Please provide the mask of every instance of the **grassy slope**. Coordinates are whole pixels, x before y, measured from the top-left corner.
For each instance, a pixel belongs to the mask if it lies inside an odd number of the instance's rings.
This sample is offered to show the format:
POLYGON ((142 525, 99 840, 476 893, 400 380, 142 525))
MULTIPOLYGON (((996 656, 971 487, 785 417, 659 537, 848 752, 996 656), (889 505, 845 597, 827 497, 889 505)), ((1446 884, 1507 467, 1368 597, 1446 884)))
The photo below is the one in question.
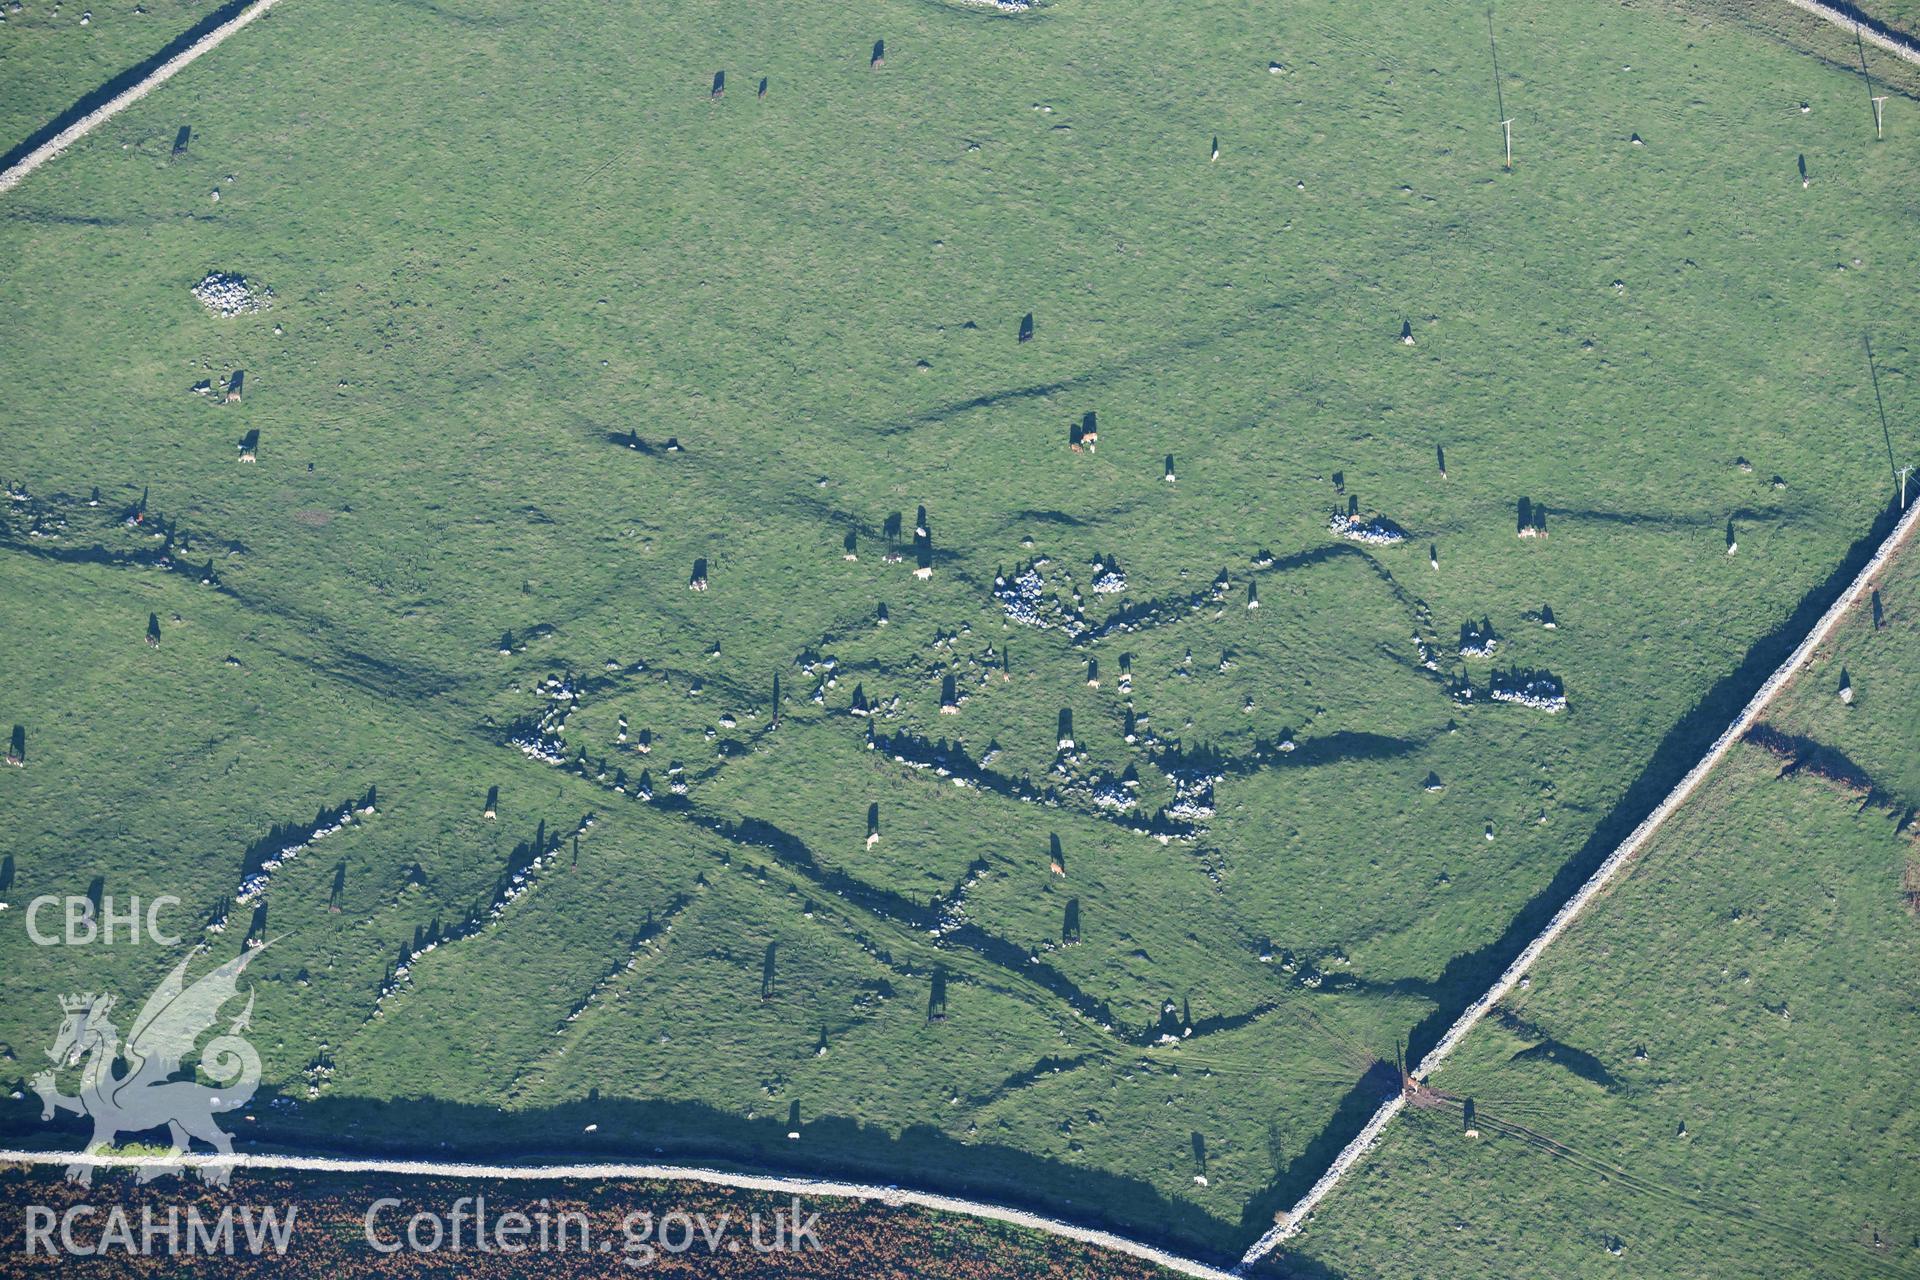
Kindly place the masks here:
POLYGON ((1496 1118, 1477 1143, 1461 1138, 1458 1110, 1412 1111, 1316 1218, 1298 1253, 1281 1264, 1301 1274, 1464 1276, 1492 1274, 1740 1276, 1781 1269, 1838 1275, 1911 1275, 1920 1265, 1920 1183, 1911 1156, 1920 1138, 1920 1107, 1904 1057, 1920 1031, 1915 1002, 1920 922, 1902 900, 1920 845, 1896 825, 1911 812, 1916 751, 1906 725, 1920 642, 1911 607, 1920 594, 1920 565, 1908 554, 1882 586, 1888 621, 1876 633, 1864 608, 1773 712, 1772 725, 1844 752, 1886 788, 1875 800, 1804 773, 1781 779, 1777 757, 1744 745, 1607 900, 1548 956, 1510 1012, 1533 1030, 1490 1022, 1475 1032, 1435 1082, 1496 1118), (1603 1087, 1538 1054, 1544 1036, 1593 1055, 1615 1082, 1603 1087), (1497 1131, 1499 1117, 1538 1130, 1581 1156, 1561 1159, 1497 1131), (1845 707, 1833 694, 1840 666, 1874 696, 1845 707), (1636 1186, 1601 1174, 1595 1161, 1634 1178, 1636 1186), (1626 1245, 1619 1258, 1604 1251, 1609 1239, 1626 1245))
MULTIPOLYGON (((1116 1172, 1186 1206, 1167 1231, 1213 1242, 1259 1228, 1265 1188, 1300 1162, 1348 1085, 1426 1010, 1446 961, 1493 938, 1616 802, 1663 732, 1827 571, 1870 518, 1884 465, 1855 335, 1875 323, 1890 404, 1908 404, 1911 153, 1861 139, 1850 79, 1725 23, 1560 3, 1503 18, 1501 50, 1522 165, 1499 174, 1479 9, 1346 10, 1087 4, 1013 21, 930 6, 529 10, 508 5, 280 10, 13 196, 6 251, 45 270, 0 279, 15 326, 5 457, 38 493, 138 495, 218 548, 227 597, 129 572, 11 565, 7 601, 31 641, 8 707, 33 740, 33 766, 4 778, 21 886, 80 888, 100 870, 216 900, 249 840, 375 783, 390 799, 353 862, 354 911, 323 912, 333 850, 292 865, 272 904, 288 998, 264 1010, 280 1081, 329 1052, 341 1097, 427 1094, 485 1109, 515 1103, 552 1142, 578 1129, 538 1109, 593 1090, 686 1098, 757 1122, 780 1151, 786 1108, 974 1144, 1116 1172), (969 914, 1140 1026, 1171 1000, 1201 1019, 1314 1000, 1321 1032, 1285 1011, 1180 1050, 1144 1050, 1084 1024, 1022 974, 838 905, 767 858, 494 745, 549 670, 599 671, 607 658, 650 664, 579 711, 568 744, 614 754, 614 712, 661 735, 648 766, 684 758, 702 815, 776 821, 827 865, 919 902, 987 859, 969 914), (903 707, 886 727, 1003 746, 1002 771, 1046 781, 1061 706, 1103 769, 1138 759, 1119 739, 1118 653, 1134 654, 1136 704, 1165 736, 1243 753, 1255 737, 1382 734, 1377 754, 1230 779, 1199 848, 1150 844, 1090 815, 963 793, 859 750, 845 679, 815 708, 793 658, 814 645, 903 707), (1097 552, 1120 554, 1135 598, 1192 593, 1229 566, 1227 606, 1085 649, 1000 623, 984 591, 997 568, 1041 552, 1080 578, 1097 552), (370 1023, 380 978, 404 941, 486 896, 513 842, 600 811, 579 874, 553 875, 481 937, 438 950, 370 1023), (1414 629, 1438 640, 1485 614, 1507 635, 1501 659, 1553 667, 1575 698, 1566 717, 1454 705, 1411 665, 1414 629), (679 893, 697 897, 630 1006, 553 1029, 679 893), (1334 476, 1419 536, 1372 558, 1284 559, 1322 546, 1334 476), (930 505, 941 569, 924 585, 875 556, 884 515, 930 505), (204 315, 185 290, 208 269, 240 270, 277 291, 273 311, 229 322, 204 315), (787 682, 786 727, 724 765, 707 735, 722 712, 762 714, 776 672, 787 682), (937 716, 938 677, 1011 643, 1016 676, 937 716), (238 176, 220 203, 164 154, 183 110, 210 141, 198 162, 238 176), (1255 952, 1264 938, 1340 979, 1313 996, 1255 952), (137 635, 152 609, 205 640, 148 654, 137 635), (246 404, 213 407, 186 387, 246 367, 246 404), (954 969, 953 1016, 929 1028, 923 1011, 934 962, 954 969), (1547 543, 1510 536, 1521 494, 1553 506, 1547 543), (1064 452, 1065 424, 1091 408, 1105 428, 1098 455, 1064 452), (603 442, 629 428, 688 448, 647 457, 603 442), (790 957, 774 1001, 756 995, 765 944, 790 957), (1029 1086, 1013 1074, 1082 1050, 1088 1064, 1029 1086), (1054 952, 1067 896, 1079 897, 1085 942, 1054 952), (1251 556, 1284 557, 1241 610, 1251 556), (712 591, 681 590, 697 555, 713 558, 712 591), (257 466, 231 463, 243 429, 263 432, 257 466), (1046 875, 1047 836, 1062 836, 1068 881, 1046 875), (45 600, 65 600, 66 629, 34 629, 45 600), (557 629, 506 659, 498 635, 557 629), (504 787, 498 825, 476 816, 487 785, 504 787), (864 809, 878 801, 885 838, 864 849, 864 809), (663 1007, 704 1027, 660 1040, 663 1007), (230 649, 259 700, 232 701, 230 649), (1193 1135, 1205 1138, 1209 1187, 1194 1184, 1193 1135), (1521 620, 1545 603, 1562 619, 1554 633, 1521 620)), ((8 1039, 40 1040, 50 993, 82 981, 134 984, 160 960, 32 955, 9 934, 8 1039)), ((856 1134, 822 1150, 885 1163, 911 1156, 856 1134)), ((1092 1194, 1107 1213, 1139 1216, 1141 1189, 1092 1194)))

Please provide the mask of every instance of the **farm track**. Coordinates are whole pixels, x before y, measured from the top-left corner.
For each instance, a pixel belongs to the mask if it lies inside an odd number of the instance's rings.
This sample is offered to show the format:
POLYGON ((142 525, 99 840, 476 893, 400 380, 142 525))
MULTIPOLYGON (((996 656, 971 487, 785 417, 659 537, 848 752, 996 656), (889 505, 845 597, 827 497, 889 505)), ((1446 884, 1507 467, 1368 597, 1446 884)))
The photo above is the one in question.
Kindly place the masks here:
MULTIPOLYGON (((1603 893, 1673 813, 1678 811, 1735 743, 1744 739, 1766 709, 1865 594, 1920 521, 1920 503, 1908 508, 1850 583, 1665 798, 1623 840, 1508 965, 1491 987, 1466 1008, 1412 1071, 1413 1080, 1423 1082, 1437 1070, 1486 1014, 1510 993, 1581 912, 1603 893)), ((1408 1102, 1404 1091, 1385 1101, 1312 1187, 1277 1224, 1247 1251, 1236 1271, 1243 1272, 1301 1230, 1313 1210, 1369 1152, 1389 1123, 1408 1102)))
MULTIPOLYGON (((715 1186, 793 1195, 816 1195, 916 1207, 983 1218, 1044 1232, 1126 1254, 1201 1280, 1229 1280, 1231 1272, 1106 1232, 1006 1206, 874 1184, 750 1174, 693 1166, 603 1163, 527 1166, 262 1154, 190 1156, 177 1163, 196 1168, 218 1164, 240 1169, 304 1170, 313 1172, 534 1180, 571 1179, 694 1182, 715 1186)), ((170 1162, 151 1156, 111 1156, 0 1149, 0 1162, 40 1166, 78 1164, 99 1168, 133 1168, 170 1162)))

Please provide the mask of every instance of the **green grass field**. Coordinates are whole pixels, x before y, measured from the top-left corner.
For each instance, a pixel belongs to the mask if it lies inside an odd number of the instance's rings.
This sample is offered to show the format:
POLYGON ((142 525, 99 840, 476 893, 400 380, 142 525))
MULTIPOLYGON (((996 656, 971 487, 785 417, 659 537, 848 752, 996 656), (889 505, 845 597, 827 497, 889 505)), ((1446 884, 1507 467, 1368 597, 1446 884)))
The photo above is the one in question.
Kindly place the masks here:
POLYGON ((1274 1262, 1281 1274, 1475 1276, 1491 1274, 1744 1276, 1780 1272, 1897 1277, 1920 1271, 1920 1176, 1913 1164, 1920 1122, 1906 1051, 1920 1033, 1914 974, 1920 957, 1920 847, 1913 826, 1915 749, 1907 727, 1920 642, 1913 615, 1920 571, 1910 554, 1883 583, 1881 626, 1864 605, 1770 714, 1766 727, 1798 743, 1783 751, 1742 744, 1611 894, 1543 959, 1528 987, 1473 1033, 1433 1082, 1453 1099, 1443 1106, 1404 1111, 1378 1152, 1321 1208, 1297 1251, 1274 1262), (1463 1137, 1462 1097, 1475 1099, 1478 1141, 1463 1137), (1835 695, 1842 668, 1857 691, 1850 705, 1835 695))
MULTIPOLYGON (((1309 1183, 1375 1099, 1379 1058, 1483 987, 1503 945, 1705 745, 1887 502, 1889 466, 1860 340, 1870 330, 1897 449, 1912 448, 1916 150, 1904 133, 1877 144, 1837 32, 1813 23, 1780 37, 1724 10, 1550 3, 1498 13, 1498 93, 1482 7, 1060 3, 1020 16, 905 0, 877 7, 289 3, 6 196, 0 300, 11 324, 0 467, 16 488, 0 549, 0 611, 10 642, 0 719, 26 731, 26 768, 0 772, 6 879, 0 1079, 31 1076, 67 991, 108 987, 132 1002, 178 960, 173 950, 32 947, 17 914, 37 894, 175 894, 217 957, 264 936, 255 1036, 282 1105, 256 1108, 263 1142, 502 1152, 638 1151, 868 1173, 1021 1199, 1216 1256, 1236 1253, 1309 1183), (377 808, 273 871, 264 898, 233 901, 278 827, 362 800, 377 808), (1496 667, 1563 680, 1564 715, 1487 700, 1496 667), (213 316, 189 290, 212 271, 273 291, 267 310, 213 316), (1046 627, 1009 620, 993 584, 1040 557, 1046 627), (1327 520, 1349 505, 1408 531, 1394 547, 1336 540, 1327 520), (1461 626, 1487 618, 1500 636, 1492 658, 1461 655, 1461 626), (931 578, 914 577, 913 522, 928 508, 931 578), (1545 506, 1547 538, 1515 538, 1520 501, 1545 506), (1500 106, 1515 120, 1516 170, 1501 169, 1500 106), (1084 414, 1098 414, 1098 452, 1067 448, 1084 414), (1118 559, 1126 589, 1096 593, 1094 564, 1118 559)), ((27 1098, 8 1131, 40 1132, 27 1098)))
POLYGON ((16 146, 102 84, 154 54, 221 6, 214 0, 19 0, 18 4, 8 1, 0 28, 0 153, 16 146))

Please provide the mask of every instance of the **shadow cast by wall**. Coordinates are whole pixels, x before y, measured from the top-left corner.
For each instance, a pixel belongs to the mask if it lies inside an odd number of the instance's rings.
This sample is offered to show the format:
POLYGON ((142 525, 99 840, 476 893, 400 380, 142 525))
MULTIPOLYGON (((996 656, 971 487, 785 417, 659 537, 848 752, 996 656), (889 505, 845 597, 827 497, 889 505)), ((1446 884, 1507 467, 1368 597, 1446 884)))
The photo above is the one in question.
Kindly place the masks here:
POLYGON ((1432 989, 1439 1006, 1410 1033, 1408 1060, 1417 1061, 1430 1051, 1464 1009, 1488 987, 1622 840, 1661 802, 1858 574, 1896 524, 1901 512, 1890 503, 1826 578, 1806 593, 1783 623, 1753 643, 1737 669, 1720 679, 1663 737, 1646 766, 1577 853, 1562 865, 1548 886, 1529 899, 1496 940, 1450 960, 1432 989))
MULTIPOLYGON (((213 30, 237 16, 254 0, 228 0, 145 59, 127 68, 83 95, 59 114, 0 156, 0 170, 10 168, 34 150, 145 78, 167 61, 191 46, 213 30)), ((183 128, 175 138, 172 153, 176 158, 185 154, 189 129, 183 128)))
MULTIPOLYGON (((929 1126, 910 1126, 898 1134, 803 1106, 798 1140, 789 1139, 791 1111, 778 1106, 753 1121, 700 1103, 612 1099, 601 1095, 537 1110, 513 1111, 427 1097, 385 1101, 343 1097, 304 1101, 291 1113, 264 1087, 250 1109, 257 1123, 230 1123, 238 1150, 363 1158, 397 1158, 517 1164, 662 1162, 807 1178, 890 1183, 1015 1207, 1152 1243, 1227 1266, 1252 1239, 1236 1240, 1231 1226, 1192 1205, 1169 1199, 1144 1182, 987 1143, 964 1144, 929 1126)), ((91 1130, 83 1123, 40 1122, 37 1101, 0 1100, 0 1139, 17 1148, 78 1150, 91 1130)), ((122 1143, 152 1135, 122 1134, 122 1143)))

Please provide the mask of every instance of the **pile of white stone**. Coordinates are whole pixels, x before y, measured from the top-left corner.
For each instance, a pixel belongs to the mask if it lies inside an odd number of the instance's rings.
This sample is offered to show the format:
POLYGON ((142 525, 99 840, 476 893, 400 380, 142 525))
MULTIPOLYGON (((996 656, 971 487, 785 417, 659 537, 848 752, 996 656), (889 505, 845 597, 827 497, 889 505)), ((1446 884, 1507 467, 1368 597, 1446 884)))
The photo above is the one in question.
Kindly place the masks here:
POLYGON ((1334 534, 1355 541, 1376 545, 1393 545, 1403 541, 1406 535, 1397 525, 1383 517, 1368 517, 1336 511, 1329 519, 1329 528, 1334 534))
POLYGON ((193 294, 214 314, 230 317, 263 310, 271 305, 272 293, 268 288, 250 286, 243 276, 217 272, 209 274, 192 289, 193 294))
POLYGON ((1498 636, 1490 626, 1479 626, 1469 623, 1462 627, 1459 653, 1464 657, 1491 657, 1498 645, 1498 636))
POLYGON ((1214 785, 1224 779, 1220 776, 1196 770, 1170 770, 1168 776, 1174 787, 1174 800, 1166 808, 1167 815, 1175 818, 1193 822, 1203 822, 1215 816, 1214 785))
MULTIPOLYGON (((1041 572, 1051 563, 1047 557, 1040 557, 1029 562, 1010 578, 1003 574, 995 577, 992 595, 1010 621, 1041 629, 1058 629, 1071 638, 1078 638, 1090 629, 1080 609, 1082 599, 1076 590, 1073 594, 1071 608, 1051 592, 1041 572)), ((1105 594, 1125 589, 1125 576, 1118 566, 1095 561, 1095 590, 1105 594)))
POLYGON ((561 737, 536 730, 532 730, 515 735, 509 739, 509 744, 519 750, 529 758, 554 766, 564 766, 568 760, 565 743, 561 737))
POLYGON ((1420 634, 1416 632, 1412 636, 1412 640, 1415 645, 1421 666, 1428 671, 1438 672, 1440 668, 1436 652, 1420 634))
POLYGON ((1035 625, 1045 625, 1037 612, 1045 589, 1044 580, 1034 568, 1028 567, 1010 580, 1003 576, 995 577, 994 594, 1012 620, 1035 625))
POLYGON ((1568 706, 1563 683, 1558 678, 1547 672, 1515 670, 1511 672, 1494 672, 1489 695, 1493 700, 1517 704, 1552 713, 1563 710, 1568 706))

